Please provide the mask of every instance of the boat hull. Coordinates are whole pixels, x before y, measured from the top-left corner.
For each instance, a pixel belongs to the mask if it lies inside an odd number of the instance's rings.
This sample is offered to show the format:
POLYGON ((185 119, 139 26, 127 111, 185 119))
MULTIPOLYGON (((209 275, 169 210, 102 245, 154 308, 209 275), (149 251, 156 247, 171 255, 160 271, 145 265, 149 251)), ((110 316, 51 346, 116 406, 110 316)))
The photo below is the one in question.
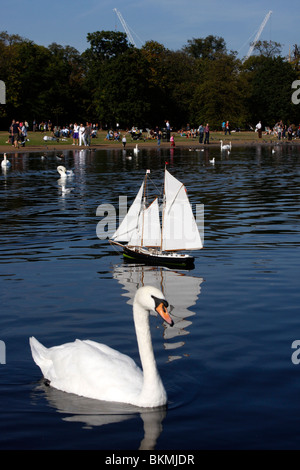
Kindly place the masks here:
POLYGON ((169 266, 178 267, 182 267, 190 269, 194 268, 194 257, 187 255, 182 255, 170 253, 158 254, 155 252, 151 252, 147 250, 137 250, 131 247, 123 246, 123 255, 126 260, 144 262, 145 264, 156 265, 169 266))

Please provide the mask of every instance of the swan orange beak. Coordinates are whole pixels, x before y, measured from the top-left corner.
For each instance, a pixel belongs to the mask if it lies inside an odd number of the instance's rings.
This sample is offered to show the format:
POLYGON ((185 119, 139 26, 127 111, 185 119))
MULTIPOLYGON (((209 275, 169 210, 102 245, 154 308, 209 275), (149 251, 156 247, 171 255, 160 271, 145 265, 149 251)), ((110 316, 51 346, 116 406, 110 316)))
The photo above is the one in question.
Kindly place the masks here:
POLYGON ((171 326, 175 325, 169 314, 166 307, 164 302, 162 301, 155 309, 156 311, 163 319, 165 321, 171 326))

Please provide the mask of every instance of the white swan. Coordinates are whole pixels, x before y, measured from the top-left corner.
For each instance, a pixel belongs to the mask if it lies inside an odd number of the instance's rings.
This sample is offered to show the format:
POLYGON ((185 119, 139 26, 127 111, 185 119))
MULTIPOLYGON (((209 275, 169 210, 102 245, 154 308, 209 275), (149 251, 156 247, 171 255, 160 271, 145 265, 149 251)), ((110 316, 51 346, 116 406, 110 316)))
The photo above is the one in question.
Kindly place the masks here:
POLYGON ((133 150, 135 155, 136 153, 136 156, 139 152, 138 145, 137 143, 134 149, 133 150))
POLYGON ((221 139, 220 143, 221 141, 221 150, 231 150, 231 141, 230 144, 223 145, 223 141, 221 139))
POLYGON ((209 159, 209 161, 211 164, 215 164, 215 156, 213 159, 209 159))
POLYGON ((73 171, 71 170, 65 170, 67 169, 63 166, 61 165, 57 167, 57 170, 61 177, 61 178, 65 178, 69 176, 73 176, 73 171))
POLYGON ((160 290, 151 286, 145 286, 138 289, 135 296, 133 306, 133 315, 139 351, 143 372, 131 358, 105 345, 88 340, 80 340, 47 349, 33 337, 29 338, 33 359, 40 368, 44 376, 54 388, 78 395, 101 400, 127 403, 142 407, 157 407, 167 403, 167 395, 158 372, 152 346, 149 322, 149 311, 157 311, 167 323, 172 326, 173 322, 166 308, 168 304, 160 290))
POLYGON ((7 168, 11 166, 11 162, 7 159, 7 156, 5 152, 4 154, 4 158, 1 162, 1 167, 3 168, 7 168))

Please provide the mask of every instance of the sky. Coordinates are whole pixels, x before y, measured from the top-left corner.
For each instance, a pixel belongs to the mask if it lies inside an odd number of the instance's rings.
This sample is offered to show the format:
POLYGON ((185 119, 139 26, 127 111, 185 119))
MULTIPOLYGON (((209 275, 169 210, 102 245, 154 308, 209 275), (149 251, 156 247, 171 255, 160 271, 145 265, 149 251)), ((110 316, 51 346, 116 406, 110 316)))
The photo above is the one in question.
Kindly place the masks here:
POLYGON ((6 31, 10 34, 17 34, 39 45, 49 46, 53 41, 63 46, 70 45, 82 53, 89 45, 86 39, 88 33, 104 30, 125 32, 114 8, 120 12, 130 30, 136 46, 141 47, 146 41, 153 40, 172 50, 179 50, 194 38, 203 38, 211 34, 217 36, 223 37, 229 50, 237 51, 240 58, 247 55, 250 45, 268 12, 273 12, 260 37, 261 40, 275 41, 282 44, 282 54, 287 55, 294 44, 300 45, 299 30, 300 11, 299 0, 289 0, 288 4, 280 0, 253 0, 249 2, 242 0, 190 0, 186 2, 177 0, 53 0, 49 2, 38 0, 14 0, 13 4, 4 0, 0 0, 0 31, 6 31))

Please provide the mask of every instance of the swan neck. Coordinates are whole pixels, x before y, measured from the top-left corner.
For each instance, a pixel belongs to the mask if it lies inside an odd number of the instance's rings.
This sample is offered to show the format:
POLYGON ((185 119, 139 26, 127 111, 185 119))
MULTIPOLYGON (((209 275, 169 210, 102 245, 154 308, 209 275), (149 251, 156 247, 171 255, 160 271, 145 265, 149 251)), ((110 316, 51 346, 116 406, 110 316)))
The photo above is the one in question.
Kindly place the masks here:
POLYGON ((133 310, 134 320, 138 346, 143 372, 144 381, 140 399, 143 400, 161 400, 161 397, 166 395, 164 389, 157 367, 154 355, 149 322, 149 312, 147 311, 139 305, 134 305, 133 310))
POLYGON ((133 310, 134 314, 134 320, 137 339, 139 352, 143 370, 145 378, 149 373, 150 374, 157 370, 153 349, 150 331, 149 318, 149 313, 140 306, 135 305, 133 310))

